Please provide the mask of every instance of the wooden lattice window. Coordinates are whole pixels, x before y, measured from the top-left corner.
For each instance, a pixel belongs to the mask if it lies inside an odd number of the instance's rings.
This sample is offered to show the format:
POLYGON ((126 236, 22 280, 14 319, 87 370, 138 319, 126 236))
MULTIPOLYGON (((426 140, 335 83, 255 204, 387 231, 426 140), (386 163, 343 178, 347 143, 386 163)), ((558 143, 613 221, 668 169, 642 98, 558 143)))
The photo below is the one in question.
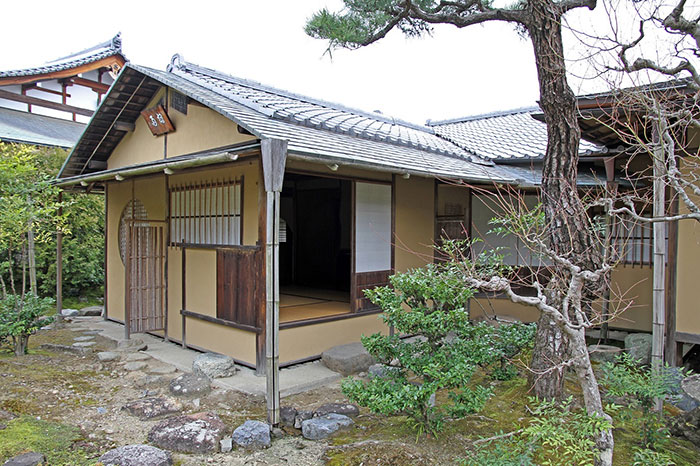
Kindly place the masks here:
POLYGON ((132 220, 145 220, 148 218, 148 214, 144 205, 139 199, 134 199, 129 201, 122 211, 120 218, 118 235, 119 251, 122 262, 125 263, 129 223, 132 220))
POLYGON ((242 236, 242 178, 232 180, 186 183, 170 187, 170 244, 174 246, 181 245, 219 246, 240 245, 242 236))
MULTIPOLYGON (((639 222, 629 217, 621 217, 613 224, 612 237, 612 246, 614 252, 621 263, 631 265, 650 266, 653 261, 653 227, 651 223, 639 222)), ((666 237, 666 248, 668 248, 668 237, 666 237)))

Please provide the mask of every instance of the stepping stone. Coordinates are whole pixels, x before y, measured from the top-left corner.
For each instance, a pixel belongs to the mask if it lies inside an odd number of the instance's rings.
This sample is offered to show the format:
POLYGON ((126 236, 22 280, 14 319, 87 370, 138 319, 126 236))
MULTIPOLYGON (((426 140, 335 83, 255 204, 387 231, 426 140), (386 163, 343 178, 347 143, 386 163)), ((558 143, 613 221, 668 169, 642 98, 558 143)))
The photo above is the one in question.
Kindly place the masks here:
POLYGON ((314 416, 319 417, 324 416, 331 413, 344 415, 353 417, 359 415, 359 410, 358 406, 353 404, 339 403, 329 403, 321 406, 315 410, 314 416))
POLYGON ((178 396, 185 396, 198 397, 203 396, 211 392, 211 382, 209 378, 203 375, 188 373, 171 380, 169 387, 171 393, 178 396))
POLYGON ((159 375, 143 375, 142 377, 135 380, 133 385, 138 388, 150 387, 154 387, 162 384, 168 380, 164 377, 159 375))
POLYGON ((218 451, 225 428, 224 424, 216 414, 204 412, 195 414, 172 417, 159 422, 151 429, 148 435, 148 441, 166 450, 187 453, 209 453, 218 451))
POLYGON ((127 361, 143 361, 151 359, 151 356, 148 355, 143 353, 137 352, 139 353, 132 353, 127 355, 126 360, 127 361))
POLYGON ((258 449, 267 448, 271 445, 270 430, 269 425, 260 421, 248 420, 234 430, 232 437, 233 443, 235 443, 238 447, 246 449, 258 449))
POLYGON ((117 344, 117 348, 124 351, 144 351, 149 347, 140 339, 135 338, 133 339, 120 340, 117 344))
POLYGON ((143 369, 147 367, 147 363, 139 361, 135 361, 133 362, 129 362, 125 364, 124 365, 124 369, 128 371, 138 371, 143 369))
POLYGON ((607 345, 601 345, 592 345, 588 346, 589 357, 591 361, 596 361, 602 363, 610 362, 614 362, 619 354, 621 354, 621 348, 615 346, 607 345))
POLYGON ((2 465, 5 466, 36 466, 44 464, 46 460, 44 455, 40 453, 34 452, 28 452, 11 458, 2 465))
POLYGON ((79 311, 75 309, 64 309, 61 311, 61 315, 65 317, 72 317, 77 316, 79 315, 79 311))
POLYGON ((104 310, 102 306, 89 306, 79 310, 79 315, 82 316, 102 316, 103 314, 103 310, 104 310))
POLYGON ((114 361, 120 358, 120 354, 115 352, 111 352, 107 351, 109 352, 101 352, 97 353, 97 355, 98 359, 102 362, 107 362, 114 361))
POLYGON ((93 340, 96 338, 93 336, 89 336, 89 335, 87 336, 82 336, 76 337, 75 336, 74 341, 79 342, 84 342, 93 340))
POLYGON ((176 373, 177 369, 175 366, 171 365, 167 364, 169 365, 163 365, 149 368, 147 372, 154 374, 162 374, 164 375, 176 373))
POLYGON ((109 451, 100 457, 98 461, 105 466, 170 466, 173 464, 170 452, 148 445, 126 445, 109 451))
POLYGON ((93 351, 89 348, 73 345, 74 346, 63 345, 57 344, 47 343, 45 344, 41 344, 39 348, 54 351, 59 351, 83 355, 93 351))
POLYGON ((322 362, 331 370, 346 376, 355 373, 366 372, 370 366, 374 364, 374 360, 360 342, 333 347, 327 350, 322 353, 322 362))
POLYGON ((233 376, 237 370, 234 362, 231 357, 215 353, 204 353, 197 356, 193 362, 193 373, 204 375, 211 379, 218 378, 223 378, 233 376))
POLYGON ((180 412, 182 408, 181 404, 172 399, 161 397, 151 397, 132 401, 124 405, 122 409, 137 417, 142 420, 146 420, 180 412))
POLYGON ((96 342, 90 341, 78 341, 80 342, 73 343, 72 346, 75 347, 80 347, 85 348, 93 346, 97 343, 96 342))
POLYGON ((324 416, 303 421, 302 426, 302 433, 305 438, 311 440, 318 440, 326 438, 342 428, 350 426, 355 422, 347 416, 339 414, 335 414, 331 413, 324 416))
POLYGON ((102 333, 102 330, 83 330, 81 333, 85 335, 98 335, 102 333))

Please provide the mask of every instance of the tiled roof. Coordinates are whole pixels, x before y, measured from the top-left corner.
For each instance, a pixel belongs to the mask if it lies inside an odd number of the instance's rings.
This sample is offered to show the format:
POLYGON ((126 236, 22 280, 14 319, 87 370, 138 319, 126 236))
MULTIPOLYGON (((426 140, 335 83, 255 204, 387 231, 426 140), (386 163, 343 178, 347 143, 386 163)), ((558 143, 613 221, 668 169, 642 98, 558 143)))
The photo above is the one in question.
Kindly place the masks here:
MULTIPOLYGON (((189 64, 169 67, 169 71, 161 71, 128 63, 112 88, 112 92, 124 78, 134 79, 134 71, 174 89, 229 118, 259 138, 280 138, 288 140, 289 158, 310 159, 319 162, 370 167, 400 173, 409 173, 467 179, 473 181, 490 181, 507 182, 512 181, 501 170, 487 162, 474 163, 465 157, 465 151, 425 130, 398 123, 389 124, 380 117, 353 112, 339 106, 324 107, 317 101, 305 100, 258 84, 229 77, 189 64), (328 121, 337 121, 341 115, 366 123, 360 126, 338 123, 337 129, 310 123, 319 120, 295 118, 291 115, 303 114, 311 108, 327 108, 329 113, 328 121), (395 139, 383 136, 390 133, 398 135, 395 139), (366 131, 352 131, 362 126, 366 131), (295 104, 300 111, 291 110, 295 104)), ((75 176, 91 172, 79 160, 90 156, 79 143, 63 168, 60 176, 75 176)), ((93 120, 115 110, 107 108, 112 100, 108 94, 94 115, 93 120)), ((85 132, 99 140, 100 125, 89 125, 85 132)), ((116 138, 110 145, 119 143, 116 138)))
POLYGON ((210 69, 186 62, 176 55, 168 71, 224 96, 231 100, 276 120, 285 121, 298 125, 371 140, 382 141, 437 153, 470 158, 471 154, 460 149, 444 139, 437 136, 432 128, 396 119, 377 113, 372 113, 270 87, 253 81, 238 78, 210 69))
MULTIPOLYGON (((426 123, 433 128, 438 135, 460 146, 461 148, 488 160, 500 161, 507 160, 526 160, 540 158, 544 156, 547 144, 547 132, 545 124, 532 118, 533 114, 542 112, 538 107, 530 107, 500 112, 442 121, 430 121, 426 123)), ((581 155, 594 152, 599 152, 601 148, 585 140, 581 140, 579 150, 581 155)))
POLYGON ((0 78, 30 76, 48 74, 73 68, 98 61, 105 58, 116 55, 123 56, 121 48, 121 34, 119 33, 110 40, 68 56, 57 59, 40 66, 31 68, 16 70, 4 71, 0 71, 0 78))
POLYGON ((26 143, 30 144, 68 148, 72 147, 79 138, 85 127, 84 124, 67 120, 0 107, 0 141, 26 143))

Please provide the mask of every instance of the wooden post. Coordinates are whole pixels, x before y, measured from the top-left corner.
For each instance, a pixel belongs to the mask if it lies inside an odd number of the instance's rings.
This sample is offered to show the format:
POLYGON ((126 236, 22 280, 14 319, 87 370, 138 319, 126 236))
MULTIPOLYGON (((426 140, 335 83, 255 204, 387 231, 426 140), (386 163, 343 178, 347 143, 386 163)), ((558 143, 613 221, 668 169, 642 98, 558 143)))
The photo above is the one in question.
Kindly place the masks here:
MULTIPOLYGON (((653 227, 653 311, 652 340, 652 352, 651 356, 652 370, 658 373, 661 369, 664 357, 665 317, 665 275, 666 253, 665 243, 666 237, 666 222, 654 222, 653 227)), ((665 216, 666 212, 665 205, 665 149, 663 141, 663 134, 666 128, 662 126, 663 115, 657 111, 657 119, 653 125, 653 199, 653 216, 657 218, 665 216)), ((662 410, 663 400, 659 398, 655 400, 656 410, 662 410)))
MULTIPOLYGON (((610 289, 610 280, 612 279, 611 274, 608 277, 608 282, 605 286, 603 294, 602 315, 602 320, 600 337, 604 344, 608 344, 608 339, 610 298, 611 294, 610 289)), ((615 181, 615 173, 614 169, 615 157, 610 157, 604 160, 606 175, 606 189, 608 197, 614 199, 617 194, 617 184, 615 181)), ((604 256, 604 262, 608 262, 611 251, 612 231, 611 216, 607 211, 605 216, 606 230, 604 256)))
MULTIPOLYGON (((56 241, 56 282, 56 307, 58 315, 61 316, 63 307, 62 301, 62 245, 63 235, 60 227, 57 232, 56 241)), ((62 202, 62 190, 58 194, 58 200, 59 204, 62 202)), ((62 217, 63 210, 61 206, 59 206, 58 213, 59 217, 62 217)))
MULTIPOLYGON (((676 319, 677 268, 678 244, 678 221, 669 222, 668 229, 668 248, 666 286, 666 326, 664 356, 665 362, 673 366, 677 366, 676 319)), ((671 196, 674 198, 669 202, 668 211, 668 215, 671 216, 678 214, 679 201, 677 196, 671 196)))
POLYGON ((266 387, 267 417, 268 423, 272 426, 278 425, 280 421, 279 358, 279 231, 280 195, 282 188, 287 152, 287 141, 278 139, 263 139, 261 144, 263 175, 266 194, 266 240, 265 244, 266 284, 265 352, 266 358, 266 387))

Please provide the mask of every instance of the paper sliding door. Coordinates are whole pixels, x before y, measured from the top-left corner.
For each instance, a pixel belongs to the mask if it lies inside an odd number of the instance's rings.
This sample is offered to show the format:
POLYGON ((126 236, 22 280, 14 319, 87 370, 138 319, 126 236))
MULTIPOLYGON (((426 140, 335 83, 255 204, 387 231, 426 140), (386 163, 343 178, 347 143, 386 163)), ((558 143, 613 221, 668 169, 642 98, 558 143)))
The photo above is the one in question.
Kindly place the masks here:
POLYGON ((392 186, 387 184, 360 182, 355 182, 354 251, 354 265, 351 296, 354 311, 359 312, 368 310, 375 307, 365 296, 363 290, 388 284, 388 278, 392 272, 392 186))

